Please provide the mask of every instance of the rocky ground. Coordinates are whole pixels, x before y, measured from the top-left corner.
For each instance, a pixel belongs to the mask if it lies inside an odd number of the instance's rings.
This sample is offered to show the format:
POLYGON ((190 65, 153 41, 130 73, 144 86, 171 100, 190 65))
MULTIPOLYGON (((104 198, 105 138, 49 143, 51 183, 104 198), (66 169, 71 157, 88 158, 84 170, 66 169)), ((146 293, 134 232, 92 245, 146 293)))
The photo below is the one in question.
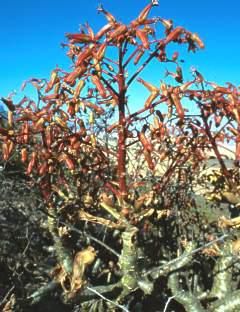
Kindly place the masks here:
POLYGON ((0 311, 53 311, 57 307, 57 311, 69 311, 69 309, 58 301, 57 294, 51 294, 51 297, 47 298, 36 305, 31 306, 28 299, 29 295, 41 286, 49 282, 50 279, 48 274, 55 262, 54 256, 51 252, 51 248, 52 242, 45 225, 46 216, 43 205, 36 191, 19 169, 9 166, 6 171, 1 166, 0 177, 0 238, 0 311))

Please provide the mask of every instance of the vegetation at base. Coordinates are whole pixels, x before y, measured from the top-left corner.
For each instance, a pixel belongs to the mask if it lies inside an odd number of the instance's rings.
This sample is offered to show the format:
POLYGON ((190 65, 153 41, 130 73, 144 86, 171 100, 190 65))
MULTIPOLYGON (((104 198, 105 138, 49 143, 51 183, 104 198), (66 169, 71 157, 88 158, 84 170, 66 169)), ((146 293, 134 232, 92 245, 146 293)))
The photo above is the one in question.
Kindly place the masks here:
POLYGON ((0 221, 4 237, 1 261, 9 288, 4 287, 0 303, 3 311, 23 311, 51 306, 51 300, 65 311, 150 311, 170 311, 203 312, 236 311, 240 309, 239 288, 239 253, 240 249, 239 230, 240 220, 239 215, 240 105, 239 88, 230 83, 223 86, 207 80, 202 73, 192 67, 192 80, 186 80, 180 54, 183 49, 194 52, 205 47, 198 35, 161 17, 151 17, 151 11, 157 9, 158 1, 151 1, 130 24, 123 24, 101 6, 97 10, 106 17, 107 23, 96 33, 88 23, 83 24, 78 33, 67 33, 68 43, 63 43, 72 64, 69 72, 58 67, 53 69, 49 79, 32 78, 23 83, 22 90, 30 83, 37 90, 38 98, 37 103, 25 95, 19 103, 14 102, 13 96, 0 98, 7 110, 7 122, 0 120, 0 135, 3 191, 3 211, 0 221), (169 69, 160 77, 158 85, 145 79, 143 71, 151 66, 169 69), (134 84, 148 93, 141 107, 130 102, 131 88, 134 84), (16 191, 13 186, 19 182, 18 192, 25 198, 27 189, 32 194, 29 205, 10 204, 16 191), (230 169, 221 150, 227 144, 234 144, 235 151, 230 169), (12 236, 14 222, 17 233, 23 232, 25 242, 13 250, 16 238, 12 236), (212 152, 218 164, 218 169, 205 171, 212 152), (22 216, 15 219, 13 207, 22 216), (16 173, 10 178, 6 176, 11 170, 16 173), (10 182, 11 188, 5 188, 10 182))

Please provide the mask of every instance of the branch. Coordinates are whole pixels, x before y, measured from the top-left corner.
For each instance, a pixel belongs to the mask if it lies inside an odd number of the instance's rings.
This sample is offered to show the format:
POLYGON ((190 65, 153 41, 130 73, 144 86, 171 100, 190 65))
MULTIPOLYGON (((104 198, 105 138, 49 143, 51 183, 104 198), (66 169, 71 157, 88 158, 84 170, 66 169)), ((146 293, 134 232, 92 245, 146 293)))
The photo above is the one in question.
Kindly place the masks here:
POLYGON ((205 129, 205 131, 209 139, 212 146, 214 152, 216 156, 221 167, 222 171, 228 182, 231 187, 233 187, 230 174, 223 160, 219 151, 215 140, 213 136, 212 135, 211 131, 207 122, 207 118, 205 117, 203 111, 203 109, 200 105, 201 112, 201 116, 204 123, 205 129))
POLYGON ((211 312, 231 312, 240 311, 240 290, 233 291, 235 292, 230 293, 222 299, 221 300, 217 300, 217 302, 213 303, 211 308, 210 309, 211 312))
MULTIPOLYGON (((86 235, 89 239, 94 241, 102 246, 112 253, 117 257, 119 258, 120 256, 120 254, 118 253, 113 249, 101 241, 94 237, 88 233, 86 235)), ((58 222, 66 226, 73 231, 74 231, 82 235, 83 233, 83 232, 79 230, 75 227, 69 224, 62 221, 58 222)))
POLYGON ((95 289, 90 287, 86 287, 86 289, 87 289, 95 294, 99 297, 110 303, 115 306, 121 309, 126 312, 130 312, 126 307, 115 302, 107 298, 100 293, 95 289))
POLYGON ((215 265, 213 273, 214 277, 212 288, 209 297, 216 297, 220 299, 223 299, 227 294, 231 292, 232 276, 232 265, 234 260, 234 256, 235 255, 231 254, 231 249, 232 245, 231 241, 229 241, 224 244, 222 254, 217 261, 215 265))
POLYGON ((175 272, 169 276, 168 283, 168 285, 171 290, 174 297, 179 303, 183 305, 186 312, 208 312, 201 306, 200 302, 197 297, 194 296, 191 292, 182 290, 180 285, 179 282, 179 274, 175 272))
POLYGON ((230 235, 226 234, 225 234, 220 237, 198 248, 194 249, 195 245, 196 244, 189 244, 188 248, 186 248, 185 252, 179 257, 172 260, 163 265, 156 267, 155 267, 148 271, 142 274, 145 276, 149 275, 154 279, 156 279, 163 275, 164 275, 172 271, 177 270, 188 264, 189 260, 189 257, 216 243, 222 241, 230 235))
POLYGON ((145 62, 144 62, 132 76, 127 83, 127 89, 133 81, 139 74, 149 63, 152 59, 152 58, 156 56, 156 53, 160 50, 160 46, 153 52, 152 52, 145 62))

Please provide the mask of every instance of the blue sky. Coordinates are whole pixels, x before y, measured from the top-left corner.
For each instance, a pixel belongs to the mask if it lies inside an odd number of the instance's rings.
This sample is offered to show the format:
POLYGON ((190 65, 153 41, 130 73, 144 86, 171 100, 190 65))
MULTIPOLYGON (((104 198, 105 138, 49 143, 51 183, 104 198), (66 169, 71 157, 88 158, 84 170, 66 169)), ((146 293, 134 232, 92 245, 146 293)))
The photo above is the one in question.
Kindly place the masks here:
MULTIPOLYGON (((65 54, 66 50, 61 49, 60 43, 66 41, 64 36, 65 32, 77 32, 81 23, 88 21, 96 30, 105 24, 105 19, 103 15, 97 15, 96 9, 99 2, 123 22, 130 22, 149 1, 141 0, 86 0, 58 0, 43 0, 39 1, 29 0, 13 0, 11 1, 1 1, 0 22, 1 47, 0 52, 0 96, 7 96, 12 90, 19 90, 22 82, 31 77, 49 77, 50 72, 57 64, 67 70, 70 64, 65 54)), ((228 80, 240 86, 240 21, 239 16, 240 2, 236 0, 202 0, 197 2, 190 0, 159 0, 160 5, 152 10, 152 16, 160 16, 164 18, 173 18, 175 26, 180 24, 191 31, 199 34, 206 46, 205 50, 189 55, 186 66, 195 66, 209 80, 221 83, 228 80)))

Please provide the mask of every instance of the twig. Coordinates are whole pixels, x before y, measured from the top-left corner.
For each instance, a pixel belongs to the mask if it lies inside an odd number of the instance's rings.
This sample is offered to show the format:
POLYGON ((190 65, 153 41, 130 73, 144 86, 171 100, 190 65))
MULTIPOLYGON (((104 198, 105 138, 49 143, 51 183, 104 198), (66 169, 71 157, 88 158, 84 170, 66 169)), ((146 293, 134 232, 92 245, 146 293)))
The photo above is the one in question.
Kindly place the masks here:
MULTIPOLYGON (((87 237, 91 240, 92 240, 101 245, 111 252, 112 253, 119 258, 120 256, 120 254, 118 253, 113 249, 101 241, 91 235, 87 233, 86 232, 87 237)), ((84 234, 82 232, 75 227, 69 224, 62 221, 58 222, 66 226, 73 231, 74 231, 80 234, 84 234)))
POLYGON ((189 252, 183 253, 182 256, 179 257, 172 260, 161 266, 151 269, 143 274, 143 276, 145 276, 153 273, 157 271, 162 271, 164 274, 165 272, 166 268, 169 273, 171 269, 171 265, 176 264, 174 263, 180 262, 185 258, 191 256, 208 247, 216 243, 217 242, 221 241, 230 236, 228 235, 230 234, 225 234, 216 239, 211 241, 208 243, 204 245, 189 252))
POLYGON ((173 298, 174 299, 177 295, 178 294, 174 295, 170 297, 169 297, 164 308, 163 312, 166 312, 169 304, 173 298))
POLYGON ((15 285, 13 285, 7 292, 0 303, 0 307, 6 302, 8 297, 14 289, 15 287, 15 285))
POLYGON ((118 304, 115 302, 107 298, 100 293, 94 289, 90 287, 86 287, 88 290, 94 293, 101 298, 110 303, 121 309, 126 312, 130 312, 125 306, 118 304))
POLYGON ((110 247, 101 241, 91 235, 87 234, 88 238, 89 238, 94 241, 101 245, 111 252, 116 256, 119 258, 120 256, 120 254, 118 253, 110 247))

